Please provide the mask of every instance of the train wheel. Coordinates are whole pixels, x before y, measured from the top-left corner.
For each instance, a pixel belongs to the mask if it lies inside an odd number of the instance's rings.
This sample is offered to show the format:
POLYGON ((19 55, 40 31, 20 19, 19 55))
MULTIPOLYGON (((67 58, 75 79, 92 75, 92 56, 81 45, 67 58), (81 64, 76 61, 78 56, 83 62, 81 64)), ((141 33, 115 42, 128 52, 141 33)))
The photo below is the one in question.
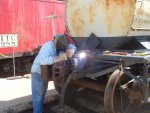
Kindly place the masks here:
POLYGON ((143 85, 136 82, 133 81, 135 80, 131 80, 131 79, 125 82, 124 80, 122 83, 123 77, 127 76, 126 77, 128 76, 124 74, 119 70, 116 70, 111 76, 107 84, 104 96, 104 105, 107 112, 108 113, 149 113, 150 109, 150 103, 144 104, 143 97, 143 85))

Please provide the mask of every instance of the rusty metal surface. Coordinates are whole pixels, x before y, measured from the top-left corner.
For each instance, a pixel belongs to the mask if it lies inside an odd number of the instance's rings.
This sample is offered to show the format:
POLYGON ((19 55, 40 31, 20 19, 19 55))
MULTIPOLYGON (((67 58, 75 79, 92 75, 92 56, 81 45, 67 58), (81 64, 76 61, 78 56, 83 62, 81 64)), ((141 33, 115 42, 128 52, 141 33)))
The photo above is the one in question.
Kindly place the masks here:
POLYGON ((52 65, 42 65, 40 66, 41 68, 41 76, 42 80, 47 81, 52 81, 53 80, 52 69, 52 65))
POLYGON ((67 0, 66 17, 66 22, 70 31, 71 35, 75 37, 87 37, 92 33, 93 33, 97 36, 102 37, 123 36, 130 36, 137 35, 135 36, 144 35, 149 35, 150 33, 150 5, 150 1, 148 0, 83 0, 85 1, 77 0, 67 0))
POLYGON ((75 37, 86 37, 93 33, 97 36, 109 36, 107 37, 114 36, 119 36, 126 35, 129 29, 134 16, 135 7, 136 3, 136 0, 83 0, 67 0, 66 18, 67 24, 69 28, 71 35, 75 37))

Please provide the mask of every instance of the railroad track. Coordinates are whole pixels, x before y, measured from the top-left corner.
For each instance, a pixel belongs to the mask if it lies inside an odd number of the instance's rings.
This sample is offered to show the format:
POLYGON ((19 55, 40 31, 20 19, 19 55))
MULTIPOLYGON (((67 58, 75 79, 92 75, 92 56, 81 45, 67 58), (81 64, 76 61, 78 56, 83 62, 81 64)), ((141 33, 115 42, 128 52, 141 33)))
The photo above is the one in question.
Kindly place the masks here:
MULTIPOLYGON (((62 113, 106 113, 105 109, 104 108, 104 97, 103 93, 100 93, 95 91, 87 90, 88 89, 80 91, 77 94, 70 96, 65 99, 64 112, 62 113)), ((42 113, 60 113, 59 110, 59 97, 57 94, 54 99, 53 99, 48 103, 44 105, 44 112, 42 113)), ((127 111, 123 109, 122 113, 149 113, 150 107, 149 109, 149 105, 145 105, 147 106, 140 107, 138 108, 134 106, 129 106, 129 111, 127 111)), ((19 113, 33 113, 32 109, 27 110, 19 113)))
MULTIPOLYGON (((99 93, 95 91, 87 90, 81 90, 74 96, 67 97, 67 100, 65 100, 65 105, 64 109, 65 113, 106 113, 106 111, 104 109, 104 98, 103 94, 99 93)), ((117 90, 121 92, 117 92, 116 91, 114 100, 115 99, 117 98, 117 100, 113 103, 115 106, 114 108, 116 109, 117 106, 117 111, 118 109, 122 112, 108 112, 111 113, 150 113, 150 103, 148 104, 140 104, 139 101, 135 101, 134 103, 130 103, 127 101, 127 97, 128 99, 126 92, 125 92, 121 90, 117 90), (120 101, 119 99, 120 96, 120 101)), ((44 105, 44 113, 59 113, 59 96, 57 95, 55 95, 54 99, 51 99, 50 102, 44 105)), ((5 111, 9 111, 4 113, 33 113, 32 109, 28 109, 28 110, 20 112, 14 112, 15 110, 13 112, 13 108, 9 108, 10 110, 5 109, 7 110, 5 111)), ((131 98, 138 96, 139 93, 136 92, 140 92, 137 90, 137 91, 133 89, 132 91, 129 87, 129 94, 128 96, 133 97, 131 98)), ((108 98, 108 103, 105 104, 109 106, 111 105, 109 103, 112 101, 108 98)), ((18 76, 16 77, 22 78, 22 76, 18 76)), ((112 95, 112 93, 109 92, 107 93, 112 95)), ((17 106, 19 109, 20 111, 20 108, 21 107, 17 106)), ((28 76, 23 76, 26 77, 28 78, 28 76)), ((109 88, 108 90, 110 91, 109 88)), ((24 106, 25 104, 23 106, 25 108, 24 106)), ((22 105, 20 106, 22 107, 22 105)), ((109 96, 110 98, 110 95, 109 96)))
MULTIPOLYGON (((79 92, 75 95, 69 97, 65 99, 64 112, 65 113, 106 113, 104 109, 103 98, 103 94, 93 91, 87 90, 83 90, 79 92)), ((55 96, 56 98, 48 103, 44 105, 44 112, 42 113, 59 113, 59 96, 55 96)), ((34 110, 30 109, 22 112, 19 113, 32 113, 33 111, 34 110)))

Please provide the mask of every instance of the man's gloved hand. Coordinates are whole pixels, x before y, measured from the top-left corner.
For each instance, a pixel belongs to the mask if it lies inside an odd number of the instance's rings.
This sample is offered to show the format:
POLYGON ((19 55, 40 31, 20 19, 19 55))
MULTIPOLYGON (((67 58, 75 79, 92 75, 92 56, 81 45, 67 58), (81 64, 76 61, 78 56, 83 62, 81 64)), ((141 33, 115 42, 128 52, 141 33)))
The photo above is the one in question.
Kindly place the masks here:
POLYGON ((75 51, 74 49, 67 49, 66 53, 68 58, 71 58, 73 55, 75 51))
POLYGON ((67 60, 67 54, 65 53, 61 53, 60 55, 54 58, 54 63, 63 61, 67 60))

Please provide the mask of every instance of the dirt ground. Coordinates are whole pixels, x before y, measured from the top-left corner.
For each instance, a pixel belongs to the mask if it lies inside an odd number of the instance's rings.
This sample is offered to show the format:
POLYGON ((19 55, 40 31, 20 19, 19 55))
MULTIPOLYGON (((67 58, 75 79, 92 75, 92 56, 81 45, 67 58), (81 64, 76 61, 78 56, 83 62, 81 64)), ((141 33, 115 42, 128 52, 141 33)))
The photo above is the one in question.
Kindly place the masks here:
MULTIPOLYGON (((31 79, 29 78, 23 78, 11 80, 7 80, 6 78, 1 78, 0 81, 0 90, 1 88, 0 95, 0 113, 16 113, 26 109, 32 108, 31 90, 31 79)), ((57 92, 54 88, 53 82, 49 82, 48 89, 48 91, 45 99, 45 103, 49 101, 53 96, 57 94, 57 92)))

